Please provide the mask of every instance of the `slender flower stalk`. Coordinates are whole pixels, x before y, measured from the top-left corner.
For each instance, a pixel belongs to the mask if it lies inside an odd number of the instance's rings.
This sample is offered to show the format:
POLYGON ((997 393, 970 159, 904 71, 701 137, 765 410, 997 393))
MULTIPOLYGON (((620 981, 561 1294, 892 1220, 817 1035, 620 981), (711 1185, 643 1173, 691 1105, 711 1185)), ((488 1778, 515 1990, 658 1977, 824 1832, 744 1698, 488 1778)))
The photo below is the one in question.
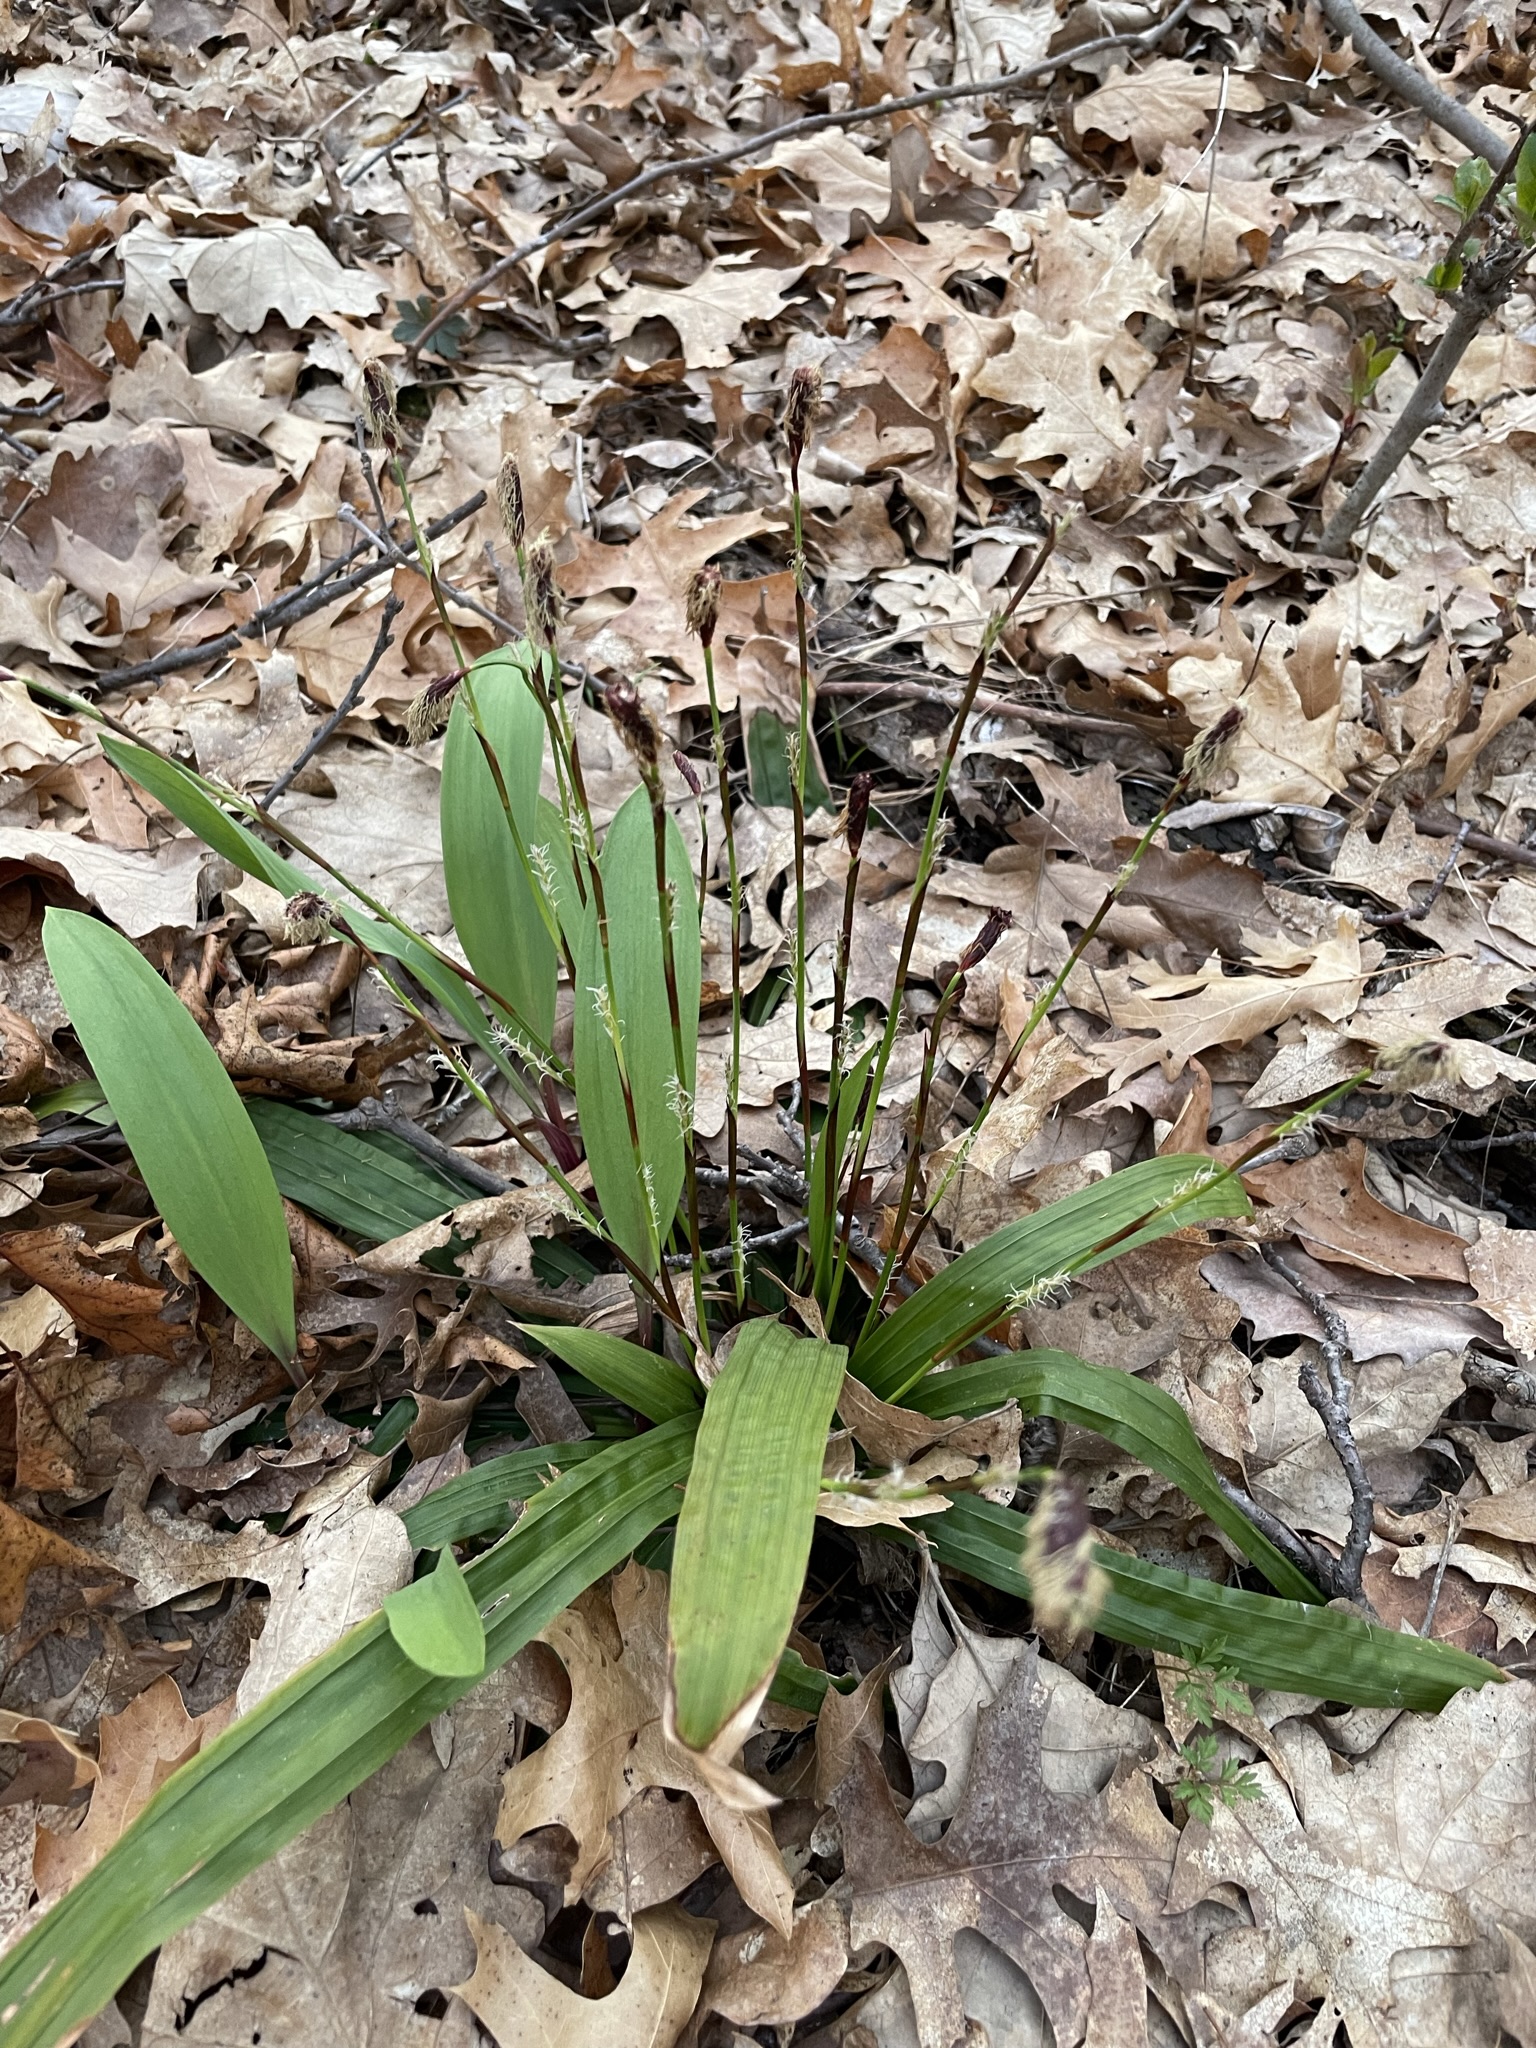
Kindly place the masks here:
MULTIPOLYGON (((1113 907, 1135 875, 1168 816, 1193 792, 1211 779, 1233 743, 1242 721, 1241 708, 1233 706, 1198 735, 1165 802, 1146 828, 1072 948, 1064 965, 1037 999, 993 1080, 970 1132, 973 1140, 990 1114, 1023 1051, 1067 983, 1113 907)), ((898 1270, 905 1269, 962 1161, 957 1155, 901 1251, 898 1270)))
POLYGON ((727 1202, 734 1283, 738 1308, 745 1302, 745 1268, 739 1210, 738 1162, 742 1005, 742 899, 734 821, 734 807, 717 690, 713 652, 720 608, 721 572, 709 564, 691 579, 686 598, 687 628, 699 637, 704 663, 717 781, 721 805, 728 874, 731 955, 731 1049, 726 1080, 727 1202))
POLYGON ((848 1257, 853 1221, 853 1192, 857 1189, 872 1136, 879 1098, 899 1027, 907 979, 927 891, 937 861, 944 800, 961 740, 994 647, 1010 617, 1038 579, 1054 551, 1059 530, 1053 525, 1019 584, 1013 589, 1005 606, 988 621, 952 725, 937 776, 893 980, 886 1023, 873 1066, 872 1084, 860 1123, 850 1178, 850 1193, 824 1314, 829 1324, 834 1313, 848 1257))
MULTIPOLYGON (((364 393, 370 424, 388 461, 400 496, 419 561, 441 623, 453 649, 465 708, 492 780, 514 848, 547 933, 574 977, 574 969, 556 913, 539 881, 513 809, 503 769, 482 720, 470 667, 450 616, 432 550, 418 520, 405 470, 393 382, 383 364, 375 360, 364 366, 364 393)), ((437 685, 429 685, 412 707, 417 731, 423 736, 434 728, 443 698, 430 695, 437 685)))
POLYGON ((923 1155, 922 1147, 932 1096, 933 1081, 943 1029, 953 1005, 964 996, 968 974, 988 956, 1014 920, 1006 909, 993 909, 978 934, 952 967, 941 967, 938 978, 945 984, 927 1031, 902 1193, 890 1234, 890 1246, 866 1318, 862 1335, 868 1335, 878 1321, 880 1308, 898 1262, 902 1238, 912 1208, 923 1155))
POLYGON ((834 963, 832 1040, 825 1131, 831 1133, 819 1150, 817 1184, 810 1189, 811 1208, 819 1210, 828 1227, 825 1243, 813 1281, 813 1291, 825 1289, 830 1270, 829 1262, 842 1162, 841 1149, 837 1142, 844 1073, 847 985, 863 843, 867 827, 873 784, 872 775, 861 771, 852 777, 843 818, 843 833, 849 858, 840 931, 834 963))
POLYGON ((807 986, 805 883, 805 786, 811 740, 808 620, 800 462, 821 403, 822 381, 820 369, 806 365, 791 375, 783 422, 790 467, 793 540, 792 569, 794 582, 799 676, 798 713, 792 765, 792 804, 794 843, 795 915, 793 946, 796 1046, 805 1160, 811 1159, 811 1099, 807 1028, 808 991, 807 986))

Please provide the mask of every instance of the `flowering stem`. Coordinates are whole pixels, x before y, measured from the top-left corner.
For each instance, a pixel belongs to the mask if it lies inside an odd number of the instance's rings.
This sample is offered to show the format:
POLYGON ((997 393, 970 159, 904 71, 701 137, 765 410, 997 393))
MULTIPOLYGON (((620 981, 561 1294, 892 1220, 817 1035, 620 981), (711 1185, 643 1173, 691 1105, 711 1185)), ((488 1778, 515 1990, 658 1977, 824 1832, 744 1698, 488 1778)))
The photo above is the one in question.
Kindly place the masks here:
POLYGON ((881 1090, 898 1031, 907 977, 928 887, 937 859, 943 803, 963 732, 992 651, 1006 623, 1041 574, 1055 548, 1059 530, 1053 525, 1019 584, 1013 590, 1004 609, 989 619, 952 724, 944 756, 940 763, 893 981, 886 1023, 874 1064, 871 1088, 859 1130, 850 1182, 850 1196, 824 1314, 829 1324, 836 1307, 848 1255, 853 1215, 853 1202, 872 1135, 881 1090))
POLYGON ((796 1050, 800 1087, 800 1109, 806 1161, 811 1158, 811 1100, 807 1029, 807 996, 805 842, 805 789, 810 740, 810 680, 802 504, 799 476, 800 445, 792 438, 790 446, 793 560, 799 677, 799 695, 792 782, 792 807, 794 844, 795 919, 793 938, 796 1050))
POLYGON ((731 1048, 726 1083, 727 1186, 728 1224, 732 1248, 732 1264, 738 1308, 745 1301, 745 1268, 741 1245, 738 1176, 739 1099, 742 1009, 742 983, 741 892, 732 793, 718 699, 711 637, 703 649, 715 761, 727 858, 730 919, 731 969, 731 1048))
MULTIPOLYGON (((1135 875, 1168 816, 1186 799, 1208 761, 1197 744, 1164 802, 1117 873, 1098 906, 1071 949, 1065 963, 1037 999, 993 1079, 967 1137, 972 1143, 985 1123, 1024 1050, 1097 935, 1108 914, 1135 875)), ((898 1270, 905 1270, 938 1206, 964 1161, 965 1152, 957 1152, 935 1193, 915 1225, 898 1261, 898 1270)), ((1227 721, 1226 717, 1210 730, 1216 735, 1227 721)))
POLYGON ((685 1188, 695 1308, 700 1341, 708 1346, 693 1125, 692 1092, 688 1086, 673 933, 674 888, 667 872, 666 849, 667 816, 659 767, 653 762, 644 775, 651 808, 662 961, 671 1028, 677 1109, 683 1143, 685 1188))

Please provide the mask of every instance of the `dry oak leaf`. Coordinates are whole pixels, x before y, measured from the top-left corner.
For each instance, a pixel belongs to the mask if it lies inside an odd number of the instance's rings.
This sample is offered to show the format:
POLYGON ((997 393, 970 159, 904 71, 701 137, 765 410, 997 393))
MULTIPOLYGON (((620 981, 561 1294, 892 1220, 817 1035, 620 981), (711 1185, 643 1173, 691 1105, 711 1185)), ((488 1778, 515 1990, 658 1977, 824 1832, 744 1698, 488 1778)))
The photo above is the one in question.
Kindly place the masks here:
POLYGON ((1327 1846, 1313 1827, 1310 1803, 1306 1828, 1269 1764, 1250 1767, 1261 1796, 1234 1809, 1218 1803, 1210 1827, 1187 1826, 1181 1837, 1169 1908, 1189 1910, 1231 1883, 1246 1891, 1255 1926, 1216 1933, 1205 1949, 1207 1983, 1227 2002, 1240 2007, 1283 1978, 1293 1976, 1298 1999, 1332 1997, 1343 2008, 1352 2038, 1377 2048, 1408 2048, 1411 2041, 1458 2037, 1403 2032, 1391 2019, 1393 2006, 1422 1992, 1421 1975, 1440 1977, 1459 1966, 1455 1951, 1471 1946, 1476 1931, 1468 1908, 1456 1898, 1383 1868, 1368 1836, 1350 1853, 1327 1846))
POLYGON ((1200 72, 1181 59, 1159 58, 1132 74, 1114 66, 1104 84, 1075 104, 1074 124, 1079 135, 1097 132, 1118 140, 1130 140, 1140 162, 1157 162, 1168 144, 1194 144, 1209 117, 1224 101, 1228 113, 1260 111, 1265 103, 1261 90, 1248 78, 1200 72))
POLYGON ((153 1979, 140 2048, 248 2048, 256 2040, 275 2048, 469 2048, 475 2033, 469 2014, 441 1996, 473 1966, 474 1951, 463 1910, 500 1914, 532 1940, 540 1929, 533 1912, 518 1922, 519 1894, 493 1884, 486 1850, 505 1759, 513 1744, 520 1699, 517 1672, 511 1664, 490 1675, 410 1741, 378 1772, 162 1948, 153 1979))
POLYGON ((275 309, 290 327, 301 328, 312 318, 327 314, 347 314, 366 320, 376 313, 385 287, 360 271, 344 269, 311 229, 284 222, 266 222, 222 239, 194 244, 185 272, 188 299, 195 311, 215 315, 240 333, 256 333, 275 309))
POLYGON ((672 2048, 697 2003, 714 1932, 714 1922, 696 1919, 671 1906, 662 1906, 636 1917, 633 1948, 622 1982, 603 1999, 588 1999, 569 1989, 529 1957, 501 1927, 467 1910, 466 1916, 478 1951, 473 1976, 453 1989, 503 2048, 615 2048, 672 2048))
MULTIPOLYGON (((0 875, 8 880, 17 868, 59 876, 130 938, 141 938, 165 926, 188 930, 199 920, 198 879, 209 856, 208 849, 188 836, 167 841, 152 853, 119 849, 61 832, 32 827, 0 826, 0 875)), ((4 638, 4 621, 0 617, 0 639, 4 638)))
POLYGON ((231 1722, 234 1703, 231 1698, 198 1718, 188 1714, 174 1679, 166 1674, 132 1700, 122 1713, 101 1719, 97 1780, 85 1818, 72 1832, 38 1829, 33 1871, 42 1900, 50 1903, 78 1882, 122 1835, 167 1778, 231 1722))
POLYGON ((683 346, 685 365, 690 370, 724 366, 731 361, 732 346, 748 322, 773 320, 782 310, 786 291, 799 279, 804 266, 776 269, 750 265, 749 252, 718 257, 699 277, 680 289, 643 284, 630 285, 599 311, 615 342, 631 335, 641 320, 660 317, 674 327, 683 346))
POLYGON ((569 1715, 542 1746, 508 1772, 496 1833, 507 1851, 527 1832, 557 1823, 569 1829, 578 1847, 565 1891, 572 1904, 599 1873, 611 1852, 610 1824, 636 1794, 650 1786, 689 1793, 747 1905, 786 1936, 791 1928, 793 1891, 765 1812, 727 1805, 698 1757, 667 1737, 662 1723, 669 1674, 666 1623, 667 1579, 632 1562, 616 1579, 555 1619, 540 1638, 552 1647, 569 1673, 572 1694, 569 1715))
POLYGON ((876 1757, 856 1744, 849 1774, 835 1795, 852 1893, 850 1944, 855 1949, 873 1941, 892 1948, 908 1970, 921 2048, 948 2048, 965 2033, 965 2015, 953 1944, 964 1927, 977 1930, 1027 1972, 1061 2042, 1081 2041, 1090 2002, 1087 1942, 1080 1925, 1055 1899, 1058 1887, 1085 1901, 1102 1892, 1176 1974, 1195 1963, 1189 1928, 1164 1912, 1178 1835, 1159 1810, 1147 1777, 1123 1771, 1097 1796, 1062 1795, 1049 1789, 1042 1771, 1041 1742, 1049 1701, 1034 1648, 1018 1659, 994 1703, 983 1708, 966 1792, 941 1843, 928 1847, 901 1820, 876 1757))
POLYGON ((1129 182, 1114 214, 1145 225, 1141 252, 1162 277, 1181 269, 1188 276, 1203 275, 1207 280, 1232 278, 1251 266, 1257 270, 1266 262, 1273 233, 1293 220, 1296 209, 1265 180, 1240 180, 1212 174, 1194 152, 1170 148, 1165 154, 1165 169, 1161 177, 1138 171, 1129 182))
POLYGON ((1467 1245, 1459 1237, 1388 1207, 1365 1187, 1366 1146, 1358 1139, 1349 1139, 1342 1148, 1321 1151, 1308 1160, 1263 1168, 1247 1177, 1247 1185, 1267 1203, 1283 1209, 1290 1227, 1315 1259, 1362 1267, 1368 1272, 1464 1283, 1468 1277, 1467 1245))
POLYGON ((1113 1023, 1123 1031, 1156 1031, 1156 1040, 1110 1049, 1119 1055, 1109 1083, 1112 1089, 1157 1057, 1171 1079, 1196 1055, 1216 1045, 1244 1045, 1289 1018, 1310 1015, 1340 1022, 1351 1015, 1359 1001, 1365 980, 1358 925, 1352 913, 1340 913, 1334 934, 1305 949, 1247 934, 1248 949, 1259 965, 1276 971, 1229 975, 1217 954, 1193 974, 1167 975, 1150 960, 1094 976, 1113 1023))
POLYGON ((791 1937, 757 1927, 717 1938, 702 1987, 702 2005, 741 2027, 788 2026, 814 2010, 836 1988, 849 1963, 844 1917, 835 1898, 827 1894, 796 1910, 791 1937))
POLYGON ((120 1278, 102 1268, 91 1255, 79 1225, 57 1224, 45 1228, 0 1234, 0 1257, 45 1290, 66 1309, 80 1331, 105 1343, 117 1354, 149 1353, 168 1360, 175 1359, 189 1333, 186 1324, 172 1325, 161 1319, 168 1300, 162 1288, 120 1278))
POLYGON ((36 1570, 52 1566, 99 1576, 103 1570, 116 1570, 53 1531, 43 1528, 0 1500, 0 1633, 9 1632, 21 1619, 25 1607, 30 1576, 36 1570))
POLYGON ((1464 1246, 1466 1272, 1477 1292, 1478 1306, 1496 1319, 1512 1348, 1526 1355, 1536 1353, 1536 1260, 1524 1231, 1511 1231, 1502 1217, 1485 1215, 1480 1218, 1478 1240, 1464 1246))

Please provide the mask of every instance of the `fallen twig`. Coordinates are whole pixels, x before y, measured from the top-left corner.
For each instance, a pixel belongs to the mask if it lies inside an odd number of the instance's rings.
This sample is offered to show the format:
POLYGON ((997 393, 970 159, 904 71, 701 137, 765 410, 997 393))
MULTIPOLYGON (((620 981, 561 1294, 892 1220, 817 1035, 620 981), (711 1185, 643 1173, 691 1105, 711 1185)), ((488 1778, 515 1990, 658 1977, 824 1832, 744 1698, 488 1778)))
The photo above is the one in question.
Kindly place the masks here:
POLYGON ((1152 48, 1189 13, 1194 0, 1180 0, 1170 14, 1147 29, 1097 38, 1038 62, 987 80, 958 82, 872 103, 802 117, 756 134, 718 150, 664 162, 572 209, 549 229, 519 245, 446 300, 406 348, 411 362, 440 328, 509 270, 669 179, 697 177, 775 147, 782 141, 967 98, 988 97, 1017 90, 1088 56, 1119 48, 1152 48))
MULTIPOLYGON (((866 681, 851 678, 822 680, 816 687, 817 699, 890 696, 936 706, 954 714, 962 693, 906 680, 866 681)), ((985 693, 978 693, 972 707, 973 711, 1029 723, 1123 735, 1126 726, 1114 720, 1023 703, 985 693)))
POLYGON ((262 801, 267 806, 288 789, 301 771, 329 739, 356 704, 364 686, 392 642, 392 627, 395 619, 404 608, 404 601, 390 593, 385 602, 374 647, 335 708, 317 729, 291 764, 269 786, 262 801))
POLYGON ((1330 1561, 1324 1584, 1332 1596, 1359 1602, 1362 1598, 1362 1569, 1370 1538, 1374 1503, 1371 1485, 1354 1439, 1349 1404, 1349 1385, 1343 1370, 1349 1356, 1348 1333, 1343 1321, 1322 1294, 1307 1284, 1273 1245, 1263 1245, 1260 1255, 1297 1293, 1321 1324, 1324 1334, 1317 1347, 1327 1379, 1326 1386, 1310 1356, 1303 1351, 1298 1369, 1299 1388, 1322 1422, 1324 1432, 1344 1472, 1351 1495, 1350 1529, 1341 1557, 1330 1561))
MULTIPOLYGON (((299 621, 387 572, 415 559, 414 550, 397 547, 345 575, 340 574, 374 543, 361 541, 353 550, 256 612, 246 624, 208 641, 183 648, 171 648, 147 660, 92 678, 93 687, 103 690, 119 688, 212 661, 239 650, 242 641, 261 637, 299 621)), ((487 501, 484 490, 426 527, 427 539, 437 539, 471 518, 487 501)))
POLYGON ((1432 883, 1428 897, 1418 906, 1407 906, 1388 912, 1362 912, 1363 921, 1379 929, 1401 926, 1418 922, 1429 915, 1443 892, 1459 858, 1471 835, 1471 821, 1465 820, 1455 836, 1455 844, 1432 883))
POLYGON ((1504 142, 1469 108, 1449 97, 1371 29, 1351 0, 1319 0, 1322 13, 1336 32, 1350 41, 1355 51, 1373 72, 1404 99, 1427 114, 1434 124, 1492 163, 1504 154, 1504 142))
POLYGON ((1536 1418, 1536 1375, 1523 1368, 1469 1348, 1462 1362, 1462 1379, 1468 1387, 1488 1392, 1510 1404, 1527 1410, 1536 1418))

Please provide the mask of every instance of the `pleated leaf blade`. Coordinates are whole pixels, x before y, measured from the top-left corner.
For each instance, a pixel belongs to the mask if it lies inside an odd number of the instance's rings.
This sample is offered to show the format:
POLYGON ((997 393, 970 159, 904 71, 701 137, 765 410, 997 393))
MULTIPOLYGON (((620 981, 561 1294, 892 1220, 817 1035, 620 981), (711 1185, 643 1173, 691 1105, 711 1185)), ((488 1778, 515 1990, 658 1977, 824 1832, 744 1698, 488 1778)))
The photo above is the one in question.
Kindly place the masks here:
POLYGON ((761 1318, 743 1325, 726 1363, 709 1390, 675 1540, 670 1610, 675 1721, 682 1742, 706 1750, 773 1675, 791 1629, 809 1555, 828 1428, 846 1365, 846 1349, 761 1318))

